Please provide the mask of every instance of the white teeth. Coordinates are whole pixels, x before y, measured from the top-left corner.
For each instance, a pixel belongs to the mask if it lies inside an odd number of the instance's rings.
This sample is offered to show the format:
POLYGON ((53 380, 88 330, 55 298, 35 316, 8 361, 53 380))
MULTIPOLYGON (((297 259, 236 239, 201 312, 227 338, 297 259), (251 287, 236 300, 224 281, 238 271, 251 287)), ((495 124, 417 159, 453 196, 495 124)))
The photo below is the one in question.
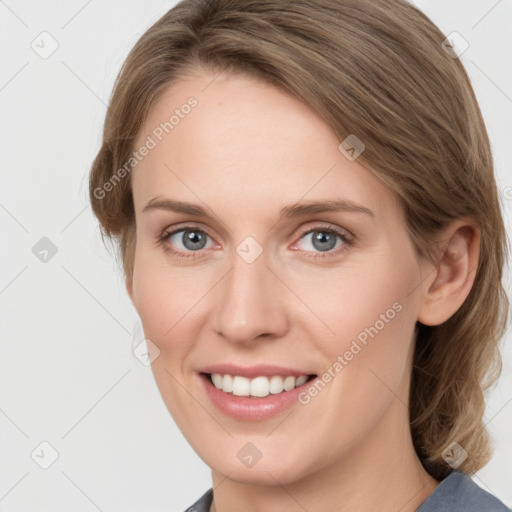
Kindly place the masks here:
POLYGON ((227 393, 231 393, 237 396, 248 396, 264 398, 270 394, 278 394, 284 391, 289 391, 304 384, 308 379, 308 375, 303 375, 299 377, 287 376, 284 378, 280 376, 275 376, 269 377, 261 376, 251 379, 241 376, 232 376, 228 374, 225 375, 214 373, 210 376, 215 387, 227 393))
POLYGON ((233 381, 233 394, 239 396, 249 396, 250 392, 251 385, 251 381, 247 378, 240 376, 234 376, 233 381))
POLYGON ((292 376, 287 376, 284 381, 284 389, 285 391, 289 391, 295 387, 296 378, 292 376))
POLYGON ((296 387, 302 385, 307 381, 308 377, 304 375, 305 376, 301 376, 296 379, 296 383, 295 385, 296 387))
POLYGON ((214 385, 219 389, 221 389, 223 386, 223 379, 222 375, 218 374, 211 374, 211 377, 214 385))
POLYGON ((279 376, 272 376, 270 382, 270 387, 269 392, 273 394, 277 394, 282 392, 284 388, 284 384, 283 379, 279 376))
POLYGON ((223 378, 222 385, 220 388, 222 389, 226 392, 232 392, 233 390, 233 377, 230 375, 226 375, 223 378))
POLYGON ((267 378, 262 376, 263 377, 258 377, 250 381, 250 396, 263 397, 268 396, 269 392, 269 382, 267 378))

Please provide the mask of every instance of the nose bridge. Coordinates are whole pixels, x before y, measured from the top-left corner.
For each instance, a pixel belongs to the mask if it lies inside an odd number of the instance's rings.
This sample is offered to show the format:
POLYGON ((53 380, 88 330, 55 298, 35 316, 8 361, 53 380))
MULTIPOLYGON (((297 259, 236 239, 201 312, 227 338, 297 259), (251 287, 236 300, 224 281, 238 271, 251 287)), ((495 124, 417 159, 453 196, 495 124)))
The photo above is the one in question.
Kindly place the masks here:
POLYGON ((279 298, 281 294, 276 293, 276 288, 279 284, 272 272, 267 266, 270 262, 267 254, 259 243, 251 237, 246 237, 235 249, 231 257, 230 264, 231 269, 225 277, 220 287, 219 298, 214 317, 214 330, 231 342, 249 342, 255 338, 264 334, 271 336, 281 335, 286 326, 286 316, 283 305, 279 298))

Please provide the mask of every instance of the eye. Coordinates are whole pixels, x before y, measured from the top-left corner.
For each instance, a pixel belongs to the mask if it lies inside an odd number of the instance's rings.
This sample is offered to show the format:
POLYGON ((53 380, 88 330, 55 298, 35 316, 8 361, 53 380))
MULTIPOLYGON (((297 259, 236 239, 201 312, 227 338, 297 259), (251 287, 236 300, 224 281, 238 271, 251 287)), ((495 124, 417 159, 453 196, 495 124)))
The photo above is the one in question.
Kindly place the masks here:
POLYGON ((197 252, 209 247, 206 246, 209 235, 204 231, 193 226, 187 226, 181 229, 170 232, 166 231, 163 233, 160 240, 164 245, 164 250, 173 254, 179 257, 192 257, 195 255, 190 253, 197 252))
MULTIPOLYGON (((301 250, 309 251, 311 247, 313 251, 317 251, 323 253, 330 253, 326 256, 336 255, 339 251, 333 249, 338 249, 342 250, 351 245, 351 239, 348 234, 336 228, 330 227, 317 226, 302 233, 300 239, 306 241, 306 242, 301 250)), ((296 244, 291 248, 296 248, 296 244)))
MULTIPOLYGON (((179 257, 187 258, 190 257, 197 257, 202 250, 210 248, 217 244, 212 243, 208 246, 208 240, 212 238, 203 230, 194 226, 189 225, 173 231, 164 231, 158 240, 163 246, 165 251, 179 257)), ((306 252, 314 252, 327 253, 325 256, 321 255, 307 256, 312 258, 336 256, 339 252, 348 248, 352 243, 352 237, 346 232, 334 227, 315 226, 315 227, 302 232, 300 236, 300 240, 310 240, 305 244, 305 248, 301 247, 299 249, 306 252)), ((292 250, 297 250, 297 244, 293 244, 292 250)))

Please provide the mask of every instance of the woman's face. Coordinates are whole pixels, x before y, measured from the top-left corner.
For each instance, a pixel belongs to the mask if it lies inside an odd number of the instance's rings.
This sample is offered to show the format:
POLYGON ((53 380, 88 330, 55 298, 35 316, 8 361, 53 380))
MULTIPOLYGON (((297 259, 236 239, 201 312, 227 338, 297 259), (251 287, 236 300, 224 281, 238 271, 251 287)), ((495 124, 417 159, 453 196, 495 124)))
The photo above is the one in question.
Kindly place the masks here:
MULTIPOLYGON (((397 450, 408 437, 408 393, 414 334, 425 273, 407 233, 402 211, 393 193, 358 162, 357 153, 342 153, 332 129, 299 100, 254 79, 222 73, 217 77, 199 71, 195 80, 182 81, 169 88, 152 109, 136 143, 145 155, 131 173, 137 226, 133 281, 126 285, 141 319, 146 337, 160 350, 151 367, 164 401, 188 442, 212 469, 240 482, 287 484, 337 464, 356 466, 364 453, 369 467, 391 450, 397 450), (233 375, 236 394, 217 389, 203 373, 233 375), (303 385, 291 377, 317 375, 303 385), (191 207, 175 211, 173 202, 189 203, 191 207), (335 204, 340 208, 311 207, 312 203, 335 204), (300 386, 278 394, 280 387, 300 386), (241 397, 247 392, 268 397, 241 397)), ((230 390, 230 377, 214 377, 230 390)))

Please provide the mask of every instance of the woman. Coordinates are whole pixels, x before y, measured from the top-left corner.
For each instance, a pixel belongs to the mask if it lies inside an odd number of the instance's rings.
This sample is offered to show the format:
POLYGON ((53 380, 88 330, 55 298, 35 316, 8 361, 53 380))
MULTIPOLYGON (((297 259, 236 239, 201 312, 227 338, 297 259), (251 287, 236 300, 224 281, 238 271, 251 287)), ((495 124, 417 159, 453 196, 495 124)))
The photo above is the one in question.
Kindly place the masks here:
POLYGON ((453 45, 423 13, 403 0, 300 0, 296 1, 182 0, 143 35, 129 55, 117 79, 105 121, 103 143, 90 174, 91 203, 105 234, 119 241, 128 292, 142 322, 155 378, 166 406, 191 446, 212 470, 212 487, 188 510, 221 512, 259 510, 504 511, 505 505, 469 478, 491 459, 490 439, 482 421, 485 404, 483 392, 498 378, 501 362, 498 344, 506 327, 508 304, 501 282, 506 253, 506 237, 498 200, 488 136, 470 82, 453 45))

